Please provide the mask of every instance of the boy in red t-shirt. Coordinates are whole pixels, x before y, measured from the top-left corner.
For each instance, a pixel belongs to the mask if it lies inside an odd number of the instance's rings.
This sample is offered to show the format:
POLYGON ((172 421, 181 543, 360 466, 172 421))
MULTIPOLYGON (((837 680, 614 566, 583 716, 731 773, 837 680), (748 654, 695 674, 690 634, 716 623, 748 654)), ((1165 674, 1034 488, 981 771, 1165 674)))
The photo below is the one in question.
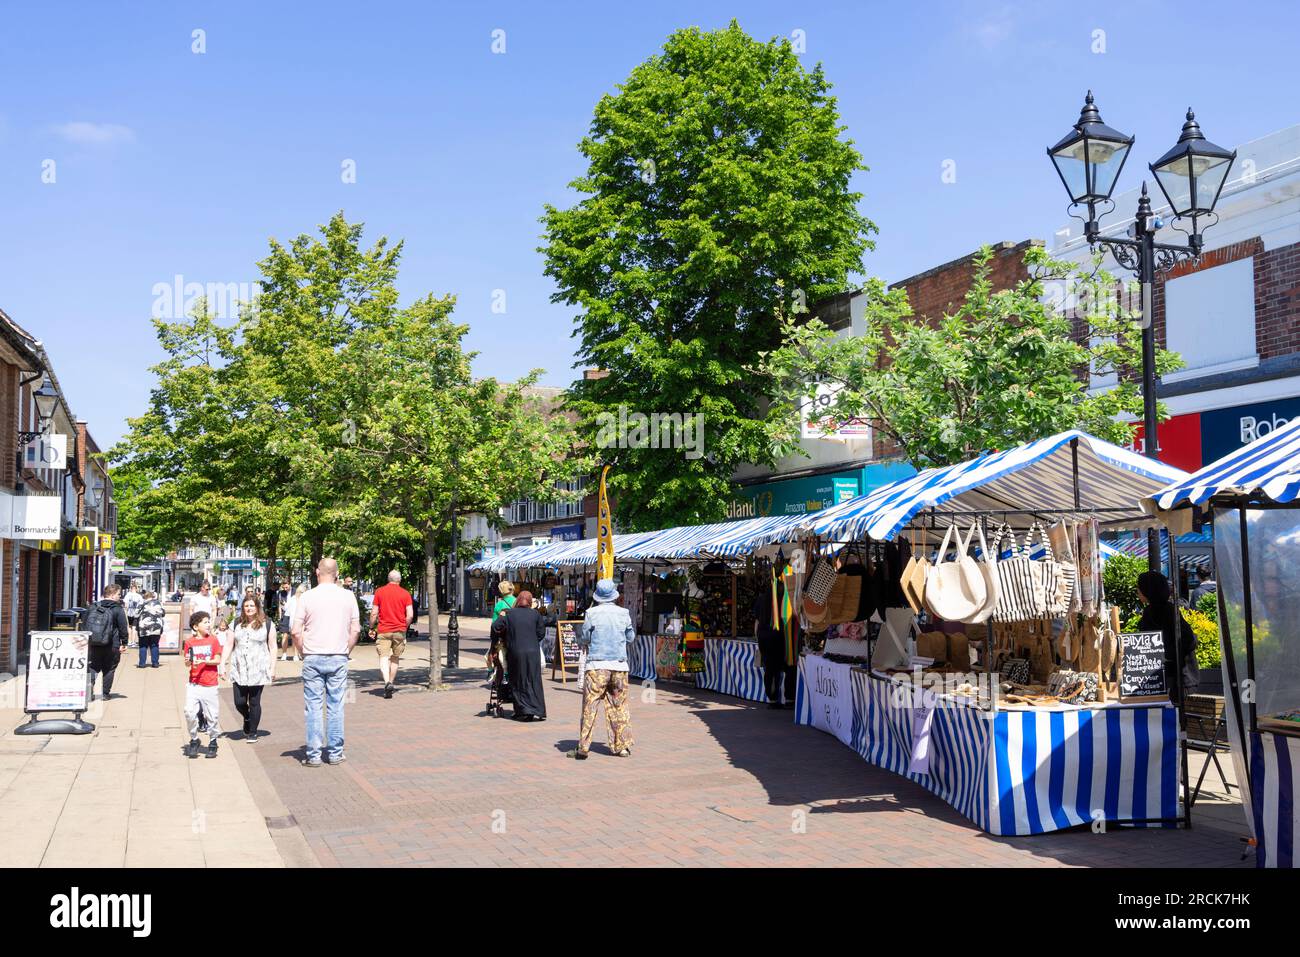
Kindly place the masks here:
POLYGON ((413 598, 401 585, 401 573, 395 570, 388 575, 388 584, 376 590, 370 616, 370 626, 378 631, 376 646, 379 658, 380 672, 385 684, 384 698, 391 699, 401 657, 405 647, 408 629, 414 618, 413 598))
POLYGON ((211 617, 206 611, 198 611, 191 617, 190 626, 192 633, 183 646, 185 661, 189 669, 184 711, 191 741, 182 751, 188 758, 197 758, 201 747, 199 740, 199 718, 201 712, 206 720, 206 728, 210 735, 210 742, 205 754, 206 758, 216 758, 218 749, 219 717, 218 682, 224 670, 224 648, 219 638, 213 633, 211 617))

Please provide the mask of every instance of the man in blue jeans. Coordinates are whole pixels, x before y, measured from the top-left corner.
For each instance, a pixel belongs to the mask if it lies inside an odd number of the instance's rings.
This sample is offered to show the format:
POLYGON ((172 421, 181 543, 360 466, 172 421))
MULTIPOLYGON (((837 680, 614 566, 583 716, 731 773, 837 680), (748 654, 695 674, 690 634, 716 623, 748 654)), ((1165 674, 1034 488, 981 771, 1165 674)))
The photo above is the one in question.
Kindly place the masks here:
POLYGON ((324 762, 333 765, 341 764, 346 758, 344 751, 344 697, 347 684, 349 656, 360 635, 360 616, 354 594, 338 585, 338 566, 335 560, 324 557, 316 568, 318 586, 300 597, 295 610, 291 628, 295 649, 304 662, 302 672, 305 706, 306 756, 301 763, 308 768, 322 765, 322 745, 324 737, 324 762), (322 733, 322 701, 325 709, 326 730, 322 733))

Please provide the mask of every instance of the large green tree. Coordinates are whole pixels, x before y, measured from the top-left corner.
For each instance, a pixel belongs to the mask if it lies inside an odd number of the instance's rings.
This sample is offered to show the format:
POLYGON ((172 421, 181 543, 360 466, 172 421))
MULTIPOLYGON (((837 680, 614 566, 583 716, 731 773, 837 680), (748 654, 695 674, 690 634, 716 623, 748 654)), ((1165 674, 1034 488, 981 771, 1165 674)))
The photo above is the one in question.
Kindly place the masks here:
POLYGON ((545 208, 546 272, 558 285, 554 300, 577 308, 578 361, 607 370, 609 375, 576 382, 569 401, 588 447, 616 466, 609 477, 622 524, 639 529, 720 519, 730 497, 732 473, 742 463, 771 464, 783 450, 768 410, 771 395, 749 372, 760 353, 780 343, 776 312, 784 298, 792 310, 844 289, 849 275, 858 271, 875 227, 859 212, 850 177, 864 165, 844 131, 822 67, 805 70, 787 40, 756 41, 734 23, 716 33, 687 28, 670 36, 661 52, 635 68, 619 89, 598 102, 590 131, 579 146, 588 170, 570 185, 585 196, 569 209, 545 208), (602 423, 622 410, 633 415, 659 413, 703 414, 705 455, 689 458, 679 449, 612 447, 601 439, 602 423))
MULTIPOLYGON (((918 468, 953 463, 1076 427, 1120 445, 1131 442, 1143 397, 1132 371, 1141 366, 1140 323, 1116 281, 1097 266, 1081 271, 1034 246, 1025 253, 1026 278, 1007 289, 995 290, 990 277, 992 250, 984 247, 977 256, 971 286, 955 309, 932 323, 914 315, 905 290, 873 280, 865 284, 864 334, 841 338, 815 318, 783 317, 783 345, 761 361, 755 373, 801 400, 782 407, 791 428, 807 415, 819 384, 829 389, 833 398, 818 408, 817 418, 834 422, 865 417, 896 444, 900 454, 918 468), (1089 388, 1099 376, 1118 380, 1107 390, 1089 388)), ((1182 363, 1178 355, 1160 349, 1155 359, 1159 375, 1178 369, 1182 363)))

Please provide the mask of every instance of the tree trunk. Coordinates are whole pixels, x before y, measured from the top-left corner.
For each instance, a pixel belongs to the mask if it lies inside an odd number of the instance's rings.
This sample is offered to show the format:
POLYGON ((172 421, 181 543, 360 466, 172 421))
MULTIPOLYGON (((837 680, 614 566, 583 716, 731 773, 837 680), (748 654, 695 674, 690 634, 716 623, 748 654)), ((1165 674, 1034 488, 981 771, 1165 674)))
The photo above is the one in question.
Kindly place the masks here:
POLYGON ((317 577, 316 570, 324 556, 324 536, 313 536, 311 544, 311 563, 310 574, 312 587, 316 587, 319 583, 317 577))
POLYGON ((274 536, 269 543, 267 553, 267 569, 264 578, 265 585, 262 605, 265 610, 269 602, 272 583, 278 583, 278 570, 277 566, 278 556, 278 536, 274 536))
POLYGON ((436 552, 436 532, 431 531, 426 534, 424 553, 425 557, 425 592, 427 597, 430 652, 430 669, 427 689, 431 691, 442 691, 442 673, 443 645, 438 614, 438 601, 436 591, 438 567, 436 552))

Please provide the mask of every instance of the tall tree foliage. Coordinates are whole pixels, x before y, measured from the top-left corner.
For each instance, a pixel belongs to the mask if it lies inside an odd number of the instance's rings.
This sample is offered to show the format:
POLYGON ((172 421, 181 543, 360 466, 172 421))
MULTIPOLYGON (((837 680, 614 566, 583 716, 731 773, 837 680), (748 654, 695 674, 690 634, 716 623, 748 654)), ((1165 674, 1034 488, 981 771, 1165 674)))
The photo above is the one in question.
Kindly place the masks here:
MULTIPOLYGON (((1131 371, 1141 368, 1141 330, 1137 313, 1126 307, 1114 279, 1094 265, 1090 271, 1078 272, 1070 264, 1053 259, 1040 247, 1031 247, 1024 258, 1029 277, 1009 289, 995 291, 990 278, 992 249, 980 250, 969 290, 953 311, 930 325, 914 316, 905 289, 889 289, 877 279, 867 283, 863 336, 839 338, 818 320, 783 319, 783 345, 762 359, 755 372, 803 401, 782 406, 791 424, 803 416, 819 382, 837 391, 821 414, 834 421, 864 416, 896 443, 902 455, 918 468, 951 464, 991 450, 1002 449, 1075 427, 1118 444, 1129 444, 1142 411, 1142 392, 1131 371), (1091 376, 1117 376, 1117 384, 1107 391, 1090 391, 1091 376)), ((1175 371, 1183 363, 1175 353, 1157 350, 1157 374, 1175 371)))
POLYGON ((748 371, 759 355, 780 342, 775 310, 786 295, 793 309, 844 289, 849 274, 858 271, 874 227, 859 211, 849 178, 864 166, 844 131, 822 67, 805 71, 787 40, 755 41, 734 22, 722 31, 683 30, 670 36, 661 52, 635 68, 617 92, 599 101, 589 133, 578 146, 589 167, 571 186, 586 196, 569 209, 545 208, 546 273, 558 283, 554 300, 577 308, 578 361, 608 370, 609 376, 576 383, 569 405, 589 446, 615 466, 610 479, 623 523, 645 528, 722 518, 735 467, 743 463, 771 464, 780 452, 764 387, 748 371), (635 413, 703 413, 706 455, 694 459, 662 448, 598 448, 602 413, 617 415, 622 408, 635 413))

